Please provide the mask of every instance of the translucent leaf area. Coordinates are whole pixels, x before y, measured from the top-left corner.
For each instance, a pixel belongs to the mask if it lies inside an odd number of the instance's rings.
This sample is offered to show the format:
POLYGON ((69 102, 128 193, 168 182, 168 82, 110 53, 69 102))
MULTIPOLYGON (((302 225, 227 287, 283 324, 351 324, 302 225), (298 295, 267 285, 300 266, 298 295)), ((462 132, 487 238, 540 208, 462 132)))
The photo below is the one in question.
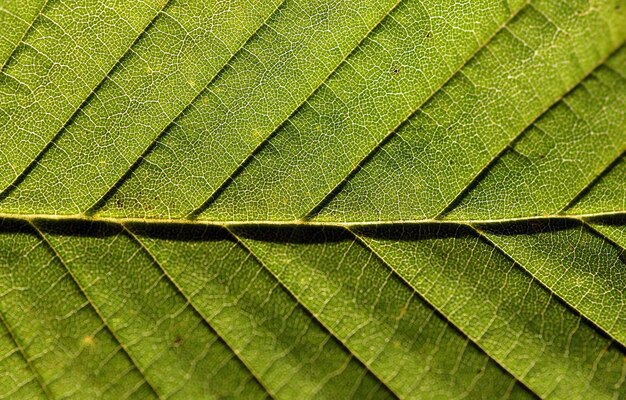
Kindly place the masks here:
POLYGON ((625 399, 626 389, 626 0, 0 0, 0 399, 388 399, 625 399))

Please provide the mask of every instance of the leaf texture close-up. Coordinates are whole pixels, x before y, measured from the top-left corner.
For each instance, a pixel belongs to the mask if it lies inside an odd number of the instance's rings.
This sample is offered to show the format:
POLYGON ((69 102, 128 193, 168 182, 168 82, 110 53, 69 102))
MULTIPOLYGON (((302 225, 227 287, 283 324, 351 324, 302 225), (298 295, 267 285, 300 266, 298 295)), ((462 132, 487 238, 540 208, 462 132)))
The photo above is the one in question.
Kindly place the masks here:
POLYGON ((306 399, 626 399, 626 0, 0 0, 0 399, 306 399))

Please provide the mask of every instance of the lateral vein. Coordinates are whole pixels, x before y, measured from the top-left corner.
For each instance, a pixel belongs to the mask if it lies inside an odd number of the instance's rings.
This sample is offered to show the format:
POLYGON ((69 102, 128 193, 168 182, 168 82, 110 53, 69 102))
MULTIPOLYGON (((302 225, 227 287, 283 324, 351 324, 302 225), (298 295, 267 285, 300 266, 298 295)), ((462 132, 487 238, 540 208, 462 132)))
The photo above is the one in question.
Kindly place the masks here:
POLYGON ((257 262, 274 277, 278 283, 282 286, 299 305, 303 307, 316 322, 320 324, 329 335, 336 339, 352 356, 356 360, 382 385, 392 394, 397 398, 401 397, 390 387, 388 383, 379 376, 356 354, 352 350, 344 341, 339 338, 337 334, 316 315, 307 308, 285 283, 282 279, 275 274, 254 252, 250 247, 245 244, 232 230, 225 228, 229 233, 244 250, 257 262))
POLYGON ((129 236, 148 256, 151 260, 171 283, 176 290, 192 308, 195 313, 202 319, 210 330, 220 339, 236 358, 246 369, 254 379, 263 389, 270 398, 274 399, 275 397, 269 389, 265 385, 260 378, 244 360, 218 332, 211 324, 206 315, 199 310, 188 296, 183 291, 173 278, 165 269, 161 264, 156 257, 132 230, 128 228, 125 224, 121 224, 122 228, 129 236))
POLYGON ((134 367, 141 375, 143 379, 155 396, 159 399, 164 399, 164 397, 159 393, 148 379, 144 371, 139 366, 126 347, 111 328, 98 308, 81 285, 73 272, 43 232, 32 219, 29 223, 41 239, 67 272, 80 292, 89 303, 91 307, 102 322, 107 330, 111 335, 120 347, 134 367))
POLYGON ((537 398, 542 398, 538 394, 527 385, 522 379, 492 356, 473 338, 449 319, 445 313, 432 303, 420 292, 411 284, 380 254, 376 251, 364 240, 355 232, 351 228, 346 229, 352 234, 356 241, 366 249, 378 259, 414 293, 438 316, 445 320, 447 324, 458 332, 464 337, 468 339, 472 344, 479 348, 482 353, 489 359, 501 368, 518 383, 525 388, 537 398))

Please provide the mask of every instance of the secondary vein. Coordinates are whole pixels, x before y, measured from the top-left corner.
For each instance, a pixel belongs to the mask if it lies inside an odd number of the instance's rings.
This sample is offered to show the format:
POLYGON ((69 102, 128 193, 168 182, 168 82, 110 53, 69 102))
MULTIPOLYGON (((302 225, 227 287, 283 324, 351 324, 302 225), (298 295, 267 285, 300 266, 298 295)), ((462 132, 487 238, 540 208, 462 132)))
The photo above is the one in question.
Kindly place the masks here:
POLYGON ((139 373, 154 395, 159 399, 165 398, 159 393, 148 379, 144 371, 137 363, 121 340, 117 337, 116 333, 112 330, 102 314, 83 288, 74 274, 57 250, 48 239, 44 233, 37 225, 34 221, 28 221, 29 223, 42 241, 64 268, 80 292, 89 303, 91 307, 102 322, 107 330, 118 344, 128 359, 139 373))
POLYGON ((274 277, 278 283, 282 286, 299 305, 309 312, 309 315, 327 331, 329 335, 336 339, 354 358, 356 360, 382 385, 392 394, 397 398, 401 398, 390 386, 385 380, 379 376, 356 354, 352 350, 344 341, 339 338, 337 334, 316 315, 310 311, 292 291, 279 276, 276 275, 273 270, 264 263, 262 259, 257 256, 253 250, 230 229, 226 228, 229 233, 244 250, 257 262, 274 277))
POLYGON ((123 223, 122 228, 129 236, 148 256, 171 283, 176 290, 192 308, 195 313, 204 321, 207 326, 225 345, 249 373, 270 398, 274 398, 273 394, 260 378, 231 345, 219 333, 211 324, 206 315, 197 308, 191 298, 187 296, 181 288, 173 278, 161 264, 156 257, 133 231, 123 223))
POLYGON ((448 325, 458 331, 461 335, 469 340, 473 345, 477 346, 486 357, 501 368, 519 384, 525 388, 537 398, 541 398, 538 394, 529 387, 522 379, 491 355, 480 345, 476 339, 467 334, 459 327, 455 324, 436 306, 432 303, 397 271, 381 254, 376 251, 361 237, 356 232, 351 229, 346 229, 352 234, 356 241, 372 254, 379 260, 412 291, 440 317, 446 321, 448 325))

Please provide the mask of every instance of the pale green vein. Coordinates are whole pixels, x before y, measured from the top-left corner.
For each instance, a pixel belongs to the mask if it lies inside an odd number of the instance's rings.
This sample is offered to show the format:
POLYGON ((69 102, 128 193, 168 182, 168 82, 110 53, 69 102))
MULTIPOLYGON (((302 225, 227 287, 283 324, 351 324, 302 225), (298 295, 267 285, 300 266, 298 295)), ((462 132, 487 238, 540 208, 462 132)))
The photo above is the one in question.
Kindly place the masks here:
MULTIPOLYGON (((591 76, 600 68, 607 66, 606 62, 613 55, 620 51, 625 45, 623 44, 599 61, 597 65, 580 78, 578 82, 572 85, 543 110, 538 113, 527 125, 516 134, 496 153, 494 157, 481 167, 479 170, 457 194, 453 199, 438 212, 434 218, 439 219, 444 218, 447 212, 451 211, 480 180, 484 175, 505 153, 516 142, 538 121, 554 108, 558 104, 565 101, 565 98, 575 90, 583 85, 585 80, 591 76)), ((561 213, 569 208, 570 204, 558 213, 561 213)), ((592 187, 595 180, 588 184, 592 187)), ((585 192, 584 188, 581 192, 585 192)), ((597 176, 600 177, 602 173, 597 176)))
MULTIPOLYGON (((536 279, 543 287, 568 306, 572 310, 581 315, 587 321, 614 341, 622 346, 626 346, 626 342, 621 339, 612 331, 611 327, 602 326, 602 324, 590 317, 584 310, 580 310, 580 306, 572 303, 572 299, 567 297, 561 292, 546 283, 532 271, 515 255, 505 249, 490 237, 488 233, 481 229, 480 224, 467 224, 472 229, 492 246, 521 268, 527 273, 536 279)), ((581 229, 586 231, 607 241, 612 246, 623 250, 621 246, 616 245, 613 240, 608 240, 604 234, 602 234, 595 229, 591 229, 589 224, 585 221, 578 221, 581 229)))
MULTIPOLYGON (((316 315, 312 312, 308 312, 328 333, 346 348, 354 358, 368 370, 380 383, 382 385, 391 393, 398 398, 400 397, 385 380, 374 371, 371 368, 359 355, 355 354, 351 348, 342 340, 339 337, 335 331, 328 326, 316 315)), ((273 276, 276 281, 298 302, 298 304, 308 310, 300 300, 283 281, 280 277, 276 275, 272 269, 267 266, 243 240, 230 229, 226 228, 228 232, 245 251, 249 253, 251 257, 273 276)))
POLYGON ((379 260, 407 287, 418 296, 420 300, 427 304, 442 318, 451 326, 452 326, 474 345, 493 362, 501 368, 519 384, 529 391, 537 398, 542 398, 524 381, 524 377, 517 374, 490 354, 476 339, 468 334, 449 319, 447 315, 438 307, 430 301, 421 293, 401 274, 382 255, 373 248, 356 232, 352 229, 346 228, 359 244, 365 248, 379 260))
POLYGON ((623 359, 623 348, 597 329, 596 325, 540 282, 520 264, 485 238, 483 234, 468 226, 463 227, 461 237, 458 229, 450 228, 439 238, 440 229, 436 226, 426 227, 427 237, 422 237, 423 230, 414 231, 420 238, 414 241, 397 240, 368 230, 358 231, 361 240, 370 243, 373 250, 412 287, 430 302, 435 303, 448 318, 502 364, 543 398, 584 398, 594 393, 607 397, 619 395, 621 384, 610 387, 623 359), (598 366, 598 360, 609 352, 612 362, 602 364, 603 373, 599 375, 591 374, 598 366), (551 317, 563 316, 553 330, 546 323, 551 317), (477 285, 486 278, 491 282, 477 285), (477 302, 484 303, 477 309, 477 302), (586 385, 581 385, 580 377, 586 385))
POLYGON ((269 389, 260 378, 246 362, 219 333, 211 324, 209 320, 205 314, 201 312, 191 300, 183 291, 177 283, 163 267, 157 259, 144 244, 135 233, 130 230, 126 224, 120 224, 123 230, 140 248, 150 259, 154 264, 163 274, 173 286, 178 294, 190 305, 196 314, 198 314, 211 330, 226 346, 237 360, 243 365, 253 378, 265 391, 268 396, 273 399, 275 397, 269 389))
MULTIPOLYGON (((109 79, 111 75, 122 61, 131 51, 133 47, 142 37, 147 30, 156 20, 170 3, 173 0, 164 0, 153 16, 143 27, 128 47, 97 83, 93 86, 91 90, 71 113, 68 113, 69 117, 60 125, 60 127, 42 149, 26 165, 20 172, 14 170, 15 176, 13 180, 5 187, 0 190, 0 201, 7 197, 25 178, 41 159, 44 155, 54 144, 73 120, 88 103, 102 85, 109 79)), ((46 57, 44 54, 33 48, 36 51, 46 57)))
MULTIPOLYGON (((414 117, 363 166, 317 215, 315 219, 377 219, 430 218, 440 211, 495 154, 551 104, 574 86, 605 57, 623 43, 623 25, 618 15, 610 16, 614 9, 607 4, 603 9, 598 7, 584 20, 572 7, 564 9, 562 14, 551 2, 537 2, 526 8, 524 15, 508 24, 505 30, 453 80, 414 117), (593 27, 606 12, 618 35, 599 35, 593 27), (604 40, 583 40, 590 35, 604 40), (554 22, 550 23, 543 14, 548 14, 554 22), (615 37, 610 43, 603 39, 615 37)), ((264 158, 255 164, 255 169, 240 179, 228 198, 220 202, 211 217, 216 218, 217 212, 229 212, 234 215, 243 214, 234 207, 252 207, 244 203, 260 202, 258 195, 253 195, 251 181, 257 180, 261 172, 276 170, 289 173, 290 161, 275 167, 268 162, 287 158, 268 151, 264 158)), ((337 168, 309 172, 319 178, 331 176, 341 179, 354 166, 337 156, 337 162, 342 162, 346 172, 336 173, 337 168)), ((294 138, 294 145, 287 145, 283 139, 280 150, 294 157, 299 146, 294 138)), ((280 192, 271 188, 266 191, 280 200, 280 192)), ((285 178, 278 183, 294 185, 295 179, 285 178)), ((298 209, 287 202, 279 211, 298 209)), ((308 196, 305 190, 293 191, 288 194, 308 196)), ((324 194, 328 191, 318 182, 314 187, 324 194)), ((306 155, 315 154, 309 144, 306 155)), ((501 200, 510 196, 508 192, 497 198, 501 200)), ((257 185, 263 190, 267 185, 262 182, 257 185)), ((350 144, 338 143, 348 150, 350 144)), ((600 122, 609 122, 599 114, 600 122)), ((307 177, 301 174, 297 177, 306 181, 307 177)), ((276 209, 268 202, 267 209, 276 209)), ((353 162, 361 160, 360 153, 353 162)), ((254 216, 259 212, 247 211, 254 216)))
MULTIPOLYGON (((529 5, 531 0, 527 0, 526 4, 518 9, 512 14, 480 45, 471 54, 468 58, 423 101, 393 128, 384 137, 356 166, 344 179, 335 185, 336 186, 301 218, 308 219, 334 195, 338 188, 341 188, 345 180, 350 178, 360 167, 362 162, 369 159, 390 137, 394 135, 396 130, 400 127, 438 92, 485 46, 490 42, 492 38, 529 5)), ((208 208, 217 197, 235 178, 270 140, 279 129, 295 115, 298 111, 332 76, 332 74, 314 90, 304 103, 299 106, 293 113, 255 148, 255 149, 238 167, 210 196, 205 202, 188 215, 194 218, 198 216, 208 208)), ((350 54, 348 54, 342 63, 333 70, 333 73, 338 70, 341 65, 345 63, 350 54)), ((390 17, 392 11, 401 3, 397 3, 388 13, 390 17)), ((355 52, 360 45, 365 41, 366 37, 359 44, 351 53, 355 52)), ((386 19, 384 18, 376 25, 379 25, 386 19)), ((370 32, 374 32, 375 26, 370 32)))
POLYGON ((626 248, 616 241, 608 236, 603 232, 595 227, 592 223, 583 219, 581 222, 584 227, 589 231, 611 245, 620 250, 621 254, 626 254, 626 248))
POLYGON ((499 225, 512 223, 560 221, 578 221, 585 220, 590 221, 626 217, 626 211, 609 212, 588 214, 558 214, 526 217, 495 219, 468 219, 450 220, 428 219, 406 220, 386 220, 380 221, 376 220, 348 221, 286 220, 201 220, 150 218, 89 216, 82 214, 67 215, 39 214, 0 213, 0 219, 4 219, 24 221, 77 222, 108 222, 116 224, 162 224, 208 226, 230 227, 247 226, 270 226, 279 227, 283 226, 356 227, 377 227, 428 224, 453 225, 465 225, 478 224, 487 226, 492 225, 499 225))
POLYGON ((560 210, 558 214, 565 214, 568 210, 576 205, 580 201, 584 198, 586 194, 590 192, 610 171, 620 163, 626 153, 624 151, 610 163, 598 174, 584 187, 575 195, 569 203, 560 210))
POLYGON ((316 213, 328 203, 346 183, 350 179, 362 168, 364 164, 374 156, 392 137, 396 135, 398 130, 425 105, 443 89, 453 78, 459 74, 466 65, 472 61, 478 53, 490 43, 495 36, 507 26, 509 22, 522 12, 526 7, 531 6, 531 0, 527 0, 526 4, 511 15, 481 44, 473 51, 469 57, 454 70, 450 76, 446 79, 429 95, 404 117, 371 149, 367 153, 360 161, 356 163, 352 170, 338 183, 315 205, 302 217, 306 219, 314 217, 316 213))
POLYGON ((156 136, 152 141, 135 160, 124 174, 118 178, 114 184, 96 201, 85 211, 85 214, 91 215, 96 213, 117 190, 132 174, 148 156, 154 149, 161 139, 166 136, 171 128, 176 125, 177 121, 187 112, 215 81, 231 64, 234 59, 240 54, 247 44, 255 38, 258 34, 277 13, 279 13, 281 8, 286 4, 286 0, 282 0, 279 4, 248 38, 244 40, 237 50, 235 50, 225 64, 218 70, 204 87, 200 89, 188 104, 182 108, 160 132, 156 136))
POLYGON ((346 53, 342 59, 327 75, 305 98, 300 104, 296 106, 286 119, 275 125, 275 127, 255 148, 231 173, 228 177, 226 177, 208 197, 205 201, 193 210, 186 216, 189 218, 195 218, 199 216, 234 179, 242 169, 246 167, 249 163, 261 149, 265 147, 270 140, 284 124, 294 116, 335 74, 341 66, 345 64, 352 54, 356 53, 361 46, 380 25, 388 18, 390 18, 392 12, 401 4, 403 0, 398 0, 369 30, 356 46, 346 53))
MULTIPOLYGON (((23 23, 28 26, 29 26, 31 25, 32 24, 21 17, 9 10, 1 6, 0 7, 0 12, 7 14, 23 23)), ((36 20, 36 15, 35 18, 36 20)))
POLYGON ((25 352, 17 337, 15 333, 9 324, 7 324, 1 312, 0 314, 0 323, 4 326, 10 337, 14 345, 17 349, 21 357, 25 362, 33 376, 34 380, 35 380, 45 396, 49 399, 53 399, 54 398, 50 392, 42 377, 37 370, 33 365, 30 359, 25 352))
POLYGON ((35 231, 49 250, 54 254, 55 258, 59 261, 83 296, 88 301, 90 305, 104 325, 107 331, 110 333, 133 366, 141 375, 145 383, 150 389, 150 390, 157 398, 162 399, 163 397, 155 388, 147 378, 144 371, 139 367, 135 360, 130 354, 128 350, 121 340, 117 336, 115 332, 111 329, 98 308, 92 301, 84 289, 80 284, 73 272, 68 266, 56 249, 48 239, 46 235, 40 230, 35 221, 29 221, 30 226, 32 226, 35 231))
POLYGON ((12 13, 4 8, 0 6, 0 11, 2 11, 25 23, 27 27, 20 37, 16 44, 16 45, 6 59, 0 65, 0 73, 3 73, 5 67, 14 55, 20 44, 22 44, 24 39, 33 28, 38 17, 41 16, 49 1, 50 0, 45 0, 39 10, 34 17, 32 22, 25 21, 20 17, 12 13))

